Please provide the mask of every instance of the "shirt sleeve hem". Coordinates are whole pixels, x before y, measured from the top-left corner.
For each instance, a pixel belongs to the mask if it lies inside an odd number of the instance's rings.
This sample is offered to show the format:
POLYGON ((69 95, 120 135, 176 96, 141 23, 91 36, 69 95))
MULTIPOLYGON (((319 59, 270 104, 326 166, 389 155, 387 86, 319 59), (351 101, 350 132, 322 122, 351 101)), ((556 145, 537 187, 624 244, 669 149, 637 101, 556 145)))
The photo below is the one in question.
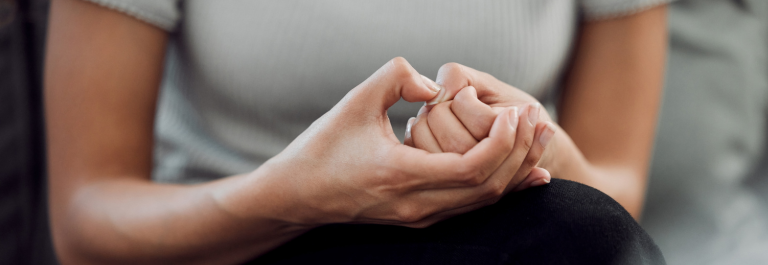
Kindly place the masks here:
POLYGON ((589 21, 593 21, 606 20, 618 18, 631 15, 638 13, 663 5, 668 4, 672 0, 650 0, 641 4, 624 2, 611 5, 602 6, 598 8, 589 9, 584 11, 584 20, 589 21))
POLYGON ((176 25, 172 19, 165 18, 139 9, 123 2, 110 0, 84 0, 104 7, 110 9, 126 14, 139 20, 160 28, 164 30, 169 32, 174 30, 176 25))

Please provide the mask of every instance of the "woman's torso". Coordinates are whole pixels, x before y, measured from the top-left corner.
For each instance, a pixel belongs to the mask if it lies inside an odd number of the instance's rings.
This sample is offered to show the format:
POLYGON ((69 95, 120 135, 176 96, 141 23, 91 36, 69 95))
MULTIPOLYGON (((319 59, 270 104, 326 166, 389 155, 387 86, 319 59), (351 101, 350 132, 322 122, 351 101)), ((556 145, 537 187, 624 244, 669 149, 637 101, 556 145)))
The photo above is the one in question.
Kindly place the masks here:
MULTIPOLYGON (((315 120, 337 103, 345 94, 393 57, 403 56, 422 74, 434 78, 440 65, 449 62, 457 62, 488 73, 541 99, 556 82, 568 57, 578 19, 577 5, 572 1, 391 1, 189 1, 182 3, 182 19, 176 31, 172 33, 156 125, 155 180, 163 182, 193 183, 250 171, 278 153, 315 120)), ((401 136, 408 118, 415 115, 419 104, 398 104, 388 112, 396 135, 401 136)))

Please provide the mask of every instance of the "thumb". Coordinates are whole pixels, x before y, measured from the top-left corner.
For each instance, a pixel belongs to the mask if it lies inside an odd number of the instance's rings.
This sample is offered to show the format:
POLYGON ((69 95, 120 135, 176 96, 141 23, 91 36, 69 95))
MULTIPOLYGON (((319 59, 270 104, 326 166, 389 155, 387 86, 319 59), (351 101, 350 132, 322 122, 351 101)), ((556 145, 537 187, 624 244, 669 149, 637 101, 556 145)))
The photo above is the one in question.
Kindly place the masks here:
POLYGON ((403 57, 396 57, 388 62, 362 83, 355 88, 347 95, 349 107, 364 109, 367 111, 380 112, 385 112, 401 98, 411 102, 426 101, 432 99, 438 94, 440 87, 429 79, 420 75, 403 57))

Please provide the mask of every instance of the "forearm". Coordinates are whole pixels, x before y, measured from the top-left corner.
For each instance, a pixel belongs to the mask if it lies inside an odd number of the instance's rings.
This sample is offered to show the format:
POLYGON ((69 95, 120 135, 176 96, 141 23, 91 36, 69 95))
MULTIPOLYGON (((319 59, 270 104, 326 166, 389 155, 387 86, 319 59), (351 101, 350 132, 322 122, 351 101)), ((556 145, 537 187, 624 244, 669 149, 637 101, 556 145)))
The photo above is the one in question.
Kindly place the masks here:
POLYGON ((647 169, 635 168, 615 162, 607 162, 591 161, 586 158, 565 131, 556 125, 557 129, 553 139, 548 147, 542 160, 541 165, 551 173, 553 177, 576 181, 593 187, 605 193, 621 204, 635 219, 639 219, 642 211, 646 186, 647 169))
POLYGON ((195 186, 164 185, 141 180, 106 180, 84 185, 73 194, 60 219, 54 219, 53 226, 57 250, 63 263, 85 264, 90 263, 150 263, 220 264, 237 263, 264 253, 308 230, 310 227, 296 225, 274 218, 272 214, 258 209, 270 209, 258 205, 275 200, 257 192, 248 195, 253 213, 246 216, 227 211, 229 200, 221 200, 221 194, 242 189, 242 184, 249 176, 235 176, 218 181, 195 186))
POLYGON ((611 196, 625 207, 635 218, 639 218, 643 203, 662 89, 666 47, 666 10, 663 5, 634 14, 619 18, 586 22, 582 24, 573 60, 564 83, 563 93, 558 108, 560 129, 556 134, 557 152, 557 177, 572 179, 592 186, 611 196))

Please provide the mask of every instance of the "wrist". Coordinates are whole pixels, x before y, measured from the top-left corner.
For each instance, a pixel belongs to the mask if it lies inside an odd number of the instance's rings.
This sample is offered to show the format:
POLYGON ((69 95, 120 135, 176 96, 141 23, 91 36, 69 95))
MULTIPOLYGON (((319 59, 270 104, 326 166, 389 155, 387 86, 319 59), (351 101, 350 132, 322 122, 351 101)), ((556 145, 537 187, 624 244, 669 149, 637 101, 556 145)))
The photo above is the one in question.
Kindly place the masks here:
POLYGON ((212 193, 212 197, 220 210, 225 212, 234 219, 241 223, 248 224, 263 224, 268 223, 281 230, 294 231, 304 231, 316 227, 307 222, 301 222, 303 216, 297 216, 293 209, 297 209, 293 193, 286 186, 285 181, 280 181, 281 177, 264 165, 251 172, 226 178, 216 184, 217 186, 212 193))

